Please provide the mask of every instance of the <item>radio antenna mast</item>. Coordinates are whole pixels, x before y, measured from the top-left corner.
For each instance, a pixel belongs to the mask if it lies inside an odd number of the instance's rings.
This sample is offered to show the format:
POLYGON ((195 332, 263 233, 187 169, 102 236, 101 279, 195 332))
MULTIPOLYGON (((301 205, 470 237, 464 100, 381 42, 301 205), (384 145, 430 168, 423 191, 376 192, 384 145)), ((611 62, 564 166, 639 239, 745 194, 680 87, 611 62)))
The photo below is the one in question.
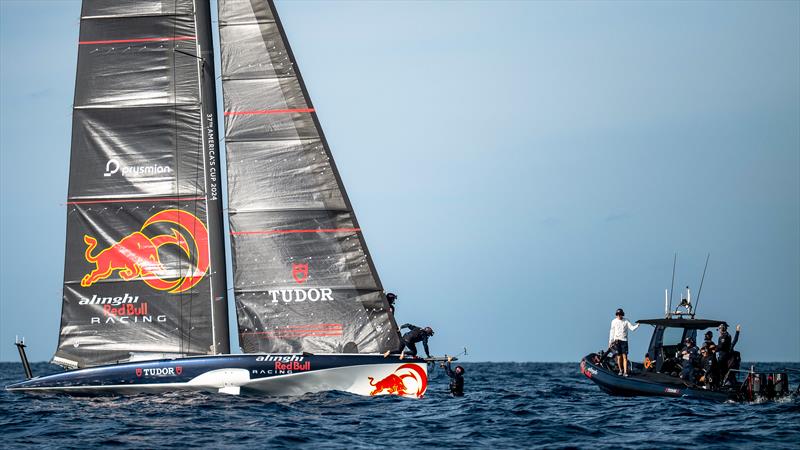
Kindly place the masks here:
POLYGON ((674 284, 676 268, 677 253, 674 253, 673 265, 672 278, 672 282, 669 295, 669 309, 671 309, 672 299, 674 288, 674 284))
POLYGON ((699 287, 694 309, 695 313, 697 312, 697 308, 699 303, 700 296, 702 291, 703 284, 707 269, 710 256, 710 253, 708 253, 707 256, 703 273, 701 280, 700 287, 699 287))

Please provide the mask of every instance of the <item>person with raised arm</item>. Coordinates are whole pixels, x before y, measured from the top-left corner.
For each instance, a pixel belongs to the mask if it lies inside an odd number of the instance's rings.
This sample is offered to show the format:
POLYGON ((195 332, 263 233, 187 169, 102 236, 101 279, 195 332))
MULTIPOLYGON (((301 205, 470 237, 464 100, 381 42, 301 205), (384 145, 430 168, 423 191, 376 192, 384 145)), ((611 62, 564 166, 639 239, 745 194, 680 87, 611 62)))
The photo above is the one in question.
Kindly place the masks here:
POLYGON ((449 387, 451 395, 459 397, 464 395, 464 375, 465 371, 463 367, 459 365, 454 370, 451 368, 452 356, 448 356, 447 359, 446 365, 443 365, 445 372, 450 379, 449 387))

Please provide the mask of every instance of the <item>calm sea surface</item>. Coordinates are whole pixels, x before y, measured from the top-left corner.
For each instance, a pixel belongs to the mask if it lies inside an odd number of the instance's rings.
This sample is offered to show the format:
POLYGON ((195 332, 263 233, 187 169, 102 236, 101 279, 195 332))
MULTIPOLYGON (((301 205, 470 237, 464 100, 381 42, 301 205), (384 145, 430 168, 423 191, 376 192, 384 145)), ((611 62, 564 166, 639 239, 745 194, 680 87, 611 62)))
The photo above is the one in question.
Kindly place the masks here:
MULTIPOLYGON (((526 363, 467 363, 467 397, 454 399, 447 395, 447 379, 442 375, 431 380, 426 398, 418 401, 393 397, 366 398, 342 393, 325 393, 292 398, 269 398, 200 394, 141 395, 122 397, 71 398, 67 396, 0 393, 0 448, 50 447, 65 448, 89 448, 107 446, 119 448, 190 447, 227 448, 410 448, 416 446, 495 448, 523 447, 528 448, 592 447, 611 448, 800 448, 800 399, 775 403, 753 404, 717 404, 683 399, 617 398, 604 394, 578 372, 578 364, 526 363)), ((0 386, 22 378, 21 365, 0 362, 0 386)), ((40 363, 32 366, 36 375, 55 371, 49 364, 40 363)), ((789 366, 800 369, 800 364, 762 364, 761 368, 789 366)), ((800 379, 794 375, 791 388, 795 389, 800 379)))

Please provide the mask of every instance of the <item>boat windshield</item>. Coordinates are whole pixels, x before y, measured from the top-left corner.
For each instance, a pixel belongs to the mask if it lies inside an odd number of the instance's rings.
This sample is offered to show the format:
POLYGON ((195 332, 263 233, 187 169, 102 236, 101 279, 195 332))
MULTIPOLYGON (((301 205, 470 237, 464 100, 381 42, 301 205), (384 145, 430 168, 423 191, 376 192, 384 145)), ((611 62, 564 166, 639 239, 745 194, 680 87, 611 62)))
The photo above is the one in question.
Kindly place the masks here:
POLYGON ((676 347, 681 345, 683 339, 684 329, 682 328, 667 327, 664 331, 662 340, 663 346, 674 346, 676 347))

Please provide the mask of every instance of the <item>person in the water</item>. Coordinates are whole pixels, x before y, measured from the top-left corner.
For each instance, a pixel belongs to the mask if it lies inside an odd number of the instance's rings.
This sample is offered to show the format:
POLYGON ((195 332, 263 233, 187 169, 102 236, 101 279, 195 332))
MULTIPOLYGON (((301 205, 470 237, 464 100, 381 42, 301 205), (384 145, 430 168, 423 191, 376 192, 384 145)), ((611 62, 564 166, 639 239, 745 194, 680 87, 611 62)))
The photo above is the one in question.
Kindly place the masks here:
POLYGON ((616 310, 615 317, 612 321, 609 338, 609 348, 613 350, 616 356, 616 360, 618 368, 619 375, 627 377, 628 373, 627 369, 628 363, 627 354, 628 356, 628 343, 627 338, 628 330, 633 331, 639 327, 639 324, 633 325, 628 320, 624 319, 625 312, 620 308, 616 310))
POLYGON ((465 371, 463 367, 459 365, 453 370, 451 366, 452 357, 448 357, 446 365, 444 365, 445 372, 451 380, 450 381, 449 387, 451 395, 456 396, 464 396, 464 375, 465 371))

